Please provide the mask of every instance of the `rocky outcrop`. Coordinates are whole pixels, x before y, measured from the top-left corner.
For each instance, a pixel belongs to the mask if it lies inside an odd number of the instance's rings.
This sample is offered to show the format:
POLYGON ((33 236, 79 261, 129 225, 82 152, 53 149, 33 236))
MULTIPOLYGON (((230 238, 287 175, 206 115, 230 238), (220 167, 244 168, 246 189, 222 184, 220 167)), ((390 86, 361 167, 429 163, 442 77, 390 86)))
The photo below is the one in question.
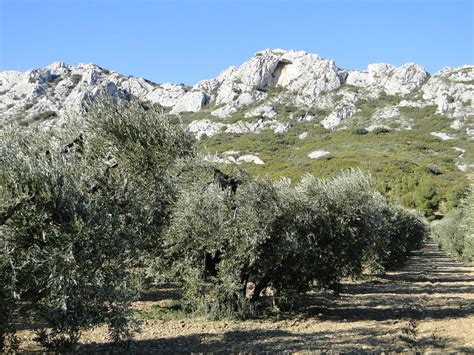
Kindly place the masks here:
POLYGON ((253 155, 248 154, 240 156, 237 160, 239 162, 243 162, 252 163, 258 165, 264 165, 264 162, 258 156, 254 155, 253 155))
POLYGON ((209 98, 203 92, 199 91, 191 91, 180 97, 180 98, 175 104, 171 112, 173 114, 184 112, 197 112, 201 110, 201 108, 205 106, 209 98))
POLYGON ((300 51, 264 50, 255 54, 250 60, 238 67, 231 67, 222 72, 216 79, 200 82, 192 89, 203 90, 210 97, 210 101, 221 107, 212 114, 223 118, 235 112, 240 108, 267 98, 268 92, 276 88, 284 89, 289 93, 304 97, 311 97, 313 101, 323 93, 335 90, 341 86, 345 77, 344 72, 337 68, 333 60, 323 60, 317 55, 300 51))
POLYGON ((289 123, 282 123, 275 120, 266 120, 260 119, 253 123, 239 121, 232 124, 228 124, 220 122, 214 122, 208 119, 198 120, 194 121, 189 124, 189 130, 194 133, 196 138, 200 139, 204 137, 210 137, 220 132, 235 134, 253 132, 257 133, 265 129, 269 129, 276 133, 285 133, 290 127, 289 123))
POLYGON ((143 101, 149 101, 164 107, 175 107, 187 93, 183 85, 167 84, 158 85, 142 78, 126 77, 118 73, 109 71, 94 64, 80 64, 76 66, 71 66, 61 62, 56 62, 44 68, 30 70, 24 73, 12 71, 0 72, 0 119, 15 118, 19 120, 31 118, 46 112, 52 112, 56 114, 51 116, 53 121, 59 121, 72 113, 81 112, 86 101, 104 93, 114 96, 129 97, 134 96, 143 101))
POLYGON ((452 140, 456 138, 444 132, 431 132, 431 135, 435 137, 439 138, 444 141, 447 140, 452 140))
POLYGON ((412 63, 405 64, 397 68, 390 64, 378 63, 368 65, 368 71, 350 71, 347 77, 346 83, 357 87, 362 87, 374 92, 384 91, 387 95, 405 95, 421 87, 424 82, 428 79, 429 75, 420 65, 412 63))
POLYGON ((20 121, 37 122, 42 125, 62 123, 72 113, 80 113, 86 101, 105 93, 115 96, 127 98, 132 96, 158 105, 174 114, 196 113, 206 106, 218 122, 211 120, 198 120, 191 123, 190 128, 198 137, 215 134, 220 131, 230 133, 258 132, 269 127, 276 133, 283 133, 287 131, 292 120, 320 122, 326 129, 337 129, 354 116, 362 112, 361 103, 380 99, 384 95, 395 95, 398 99, 374 109, 367 124, 388 125, 391 120, 399 123, 399 129, 411 129, 410 117, 402 117, 401 108, 420 109, 429 105, 435 105, 438 113, 452 118, 451 128, 461 130, 474 137, 474 67, 446 68, 431 76, 418 64, 408 63, 398 67, 383 63, 370 64, 365 71, 346 70, 337 67, 334 61, 307 52, 277 49, 258 52, 239 67, 228 67, 215 78, 201 81, 191 88, 172 84, 157 84, 141 78, 127 77, 92 64, 82 64, 72 66, 59 62, 23 73, 11 71, 0 73, 0 122, 20 121), (245 119, 232 124, 226 123, 227 118, 243 113, 245 119), (281 111, 283 106, 290 109, 281 111))
POLYGON ((248 112, 246 112, 244 116, 245 118, 260 117, 267 119, 271 119, 272 120, 277 118, 277 113, 275 110, 274 106, 270 104, 266 104, 259 106, 252 110, 248 112))
POLYGON ((235 163, 233 164, 249 163, 259 165, 265 165, 264 161, 257 155, 251 154, 242 154, 238 151, 227 151, 219 155, 218 154, 210 155, 205 156, 204 159, 211 162, 222 164, 228 164, 235 163))
POLYGON ((316 150, 318 151, 314 151, 308 154, 308 157, 311 159, 329 159, 330 157, 330 152, 325 150, 316 150))
POLYGON ((332 113, 322 120, 321 123, 326 129, 333 129, 339 125, 342 121, 349 117, 353 115, 357 110, 353 104, 340 104, 334 109, 332 113))
POLYGON ((201 120, 193 121, 189 126, 189 128, 190 132, 194 133, 196 138, 200 140, 203 136, 207 136, 209 137, 214 135, 221 131, 223 124, 215 122, 205 119, 206 120, 201 120))
POLYGON ((466 117, 474 115, 474 66, 464 66, 459 68, 445 68, 440 71, 431 77, 428 81, 422 88, 423 100, 429 104, 433 104, 437 106, 437 112, 443 114, 456 118, 459 122, 452 128, 461 128, 466 117))

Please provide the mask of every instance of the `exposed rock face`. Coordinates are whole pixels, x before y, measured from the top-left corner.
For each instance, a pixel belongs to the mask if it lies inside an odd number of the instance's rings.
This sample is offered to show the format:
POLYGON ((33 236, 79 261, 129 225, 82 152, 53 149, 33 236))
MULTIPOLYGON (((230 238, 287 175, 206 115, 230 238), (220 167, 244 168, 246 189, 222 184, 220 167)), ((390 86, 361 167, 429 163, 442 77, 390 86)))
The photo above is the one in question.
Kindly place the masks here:
POLYGON ((193 133, 194 133, 197 139, 201 138, 205 135, 210 137, 211 136, 219 132, 223 126, 221 123, 211 122, 213 121, 207 120, 196 120, 198 121, 193 121, 189 126, 189 130, 193 133))
POLYGON ((372 117, 376 120, 382 120, 384 119, 396 117, 400 115, 400 111, 398 107, 396 106, 389 106, 377 111, 372 117))
POLYGON ((459 68, 445 68, 432 76, 422 88, 423 98, 426 101, 437 106, 437 112, 447 114, 452 117, 459 119, 461 121, 455 126, 461 127, 465 117, 474 115, 474 66, 464 66, 459 68))
POLYGON ((197 120, 190 123, 189 130, 194 133, 197 139, 200 139, 204 136, 210 137, 220 132, 231 133, 238 133, 259 132, 264 129, 270 129, 275 133, 285 133, 289 128, 289 124, 281 123, 275 120, 271 120, 265 121, 261 119, 254 123, 243 122, 241 121, 231 124, 227 124, 219 122, 214 122, 205 118, 204 120, 197 120))
POLYGON ((414 90, 418 89, 428 79, 429 75, 420 65, 412 63, 405 64, 397 68, 391 65, 382 63, 377 63, 368 65, 368 70, 363 72, 355 71, 349 72, 346 81, 347 84, 368 89, 375 92, 382 91, 390 95, 403 95, 408 94, 414 90))
POLYGON ((331 114, 324 119, 322 120, 321 124, 327 129, 333 129, 339 125, 343 120, 351 116, 357 111, 354 105, 347 105, 341 104, 343 105, 338 105, 331 114))
POLYGON ((24 73, 9 71, 0 73, 0 117, 12 117, 20 115, 27 119, 47 111, 56 112, 54 120, 59 121, 68 114, 81 111, 85 101, 104 92, 114 96, 120 95, 126 97, 135 96, 144 101, 150 101, 164 107, 175 107, 186 93, 183 85, 166 84, 158 85, 141 78, 125 77, 115 72, 111 72, 93 64, 80 64, 76 67, 57 62, 44 68, 31 70, 24 73))
POLYGON ((199 91, 190 91, 180 98, 175 104, 170 113, 192 112, 196 112, 200 111, 202 107, 206 105, 208 98, 203 92, 199 91))
POLYGON ((276 119, 277 117, 277 113, 272 105, 268 104, 264 104, 246 113, 245 113, 244 117, 248 118, 255 117, 262 117, 266 119, 276 119))
POLYGON ((193 89, 202 90, 210 97, 210 101, 223 106, 212 113, 220 117, 225 117, 235 112, 240 108, 258 101, 264 100, 267 96, 266 91, 276 87, 281 88, 290 93, 295 93, 299 96, 312 98, 313 102, 322 93, 335 90, 341 86, 345 77, 345 73, 335 66, 334 61, 322 59, 317 55, 299 51, 265 50, 255 54, 251 59, 237 68, 231 67, 222 72, 216 79, 198 82, 193 89))
POLYGON ((447 134, 448 133, 440 132, 431 132, 431 135, 441 139, 442 140, 451 140, 455 139, 454 137, 447 134))
POLYGON ((299 140, 300 139, 306 139, 308 135, 308 132, 304 132, 298 135, 299 140))
POLYGON ((417 109, 436 104, 437 112, 452 118, 451 127, 466 132, 474 138, 474 66, 465 66, 458 68, 446 68, 431 76, 419 65, 410 63, 397 67, 387 64, 370 64, 366 71, 353 71, 338 68, 332 60, 323 59, 318 55, 299 51, 271 50, 267 49, 256 53, 253 57, 238 67, 229 67, 213 79, 200 81, 191 90, 182 85, 166 84, 159 85, 141 78, 126 77, 93 64, 68 65, 58 62, 41 69, 34 69, 23 73, 11 71, 0 73, 0 124, 11 121, 33 121, 45 126, 64 123, 68 114, 81 112, 84 102, 103 93, 127 98, 133 96, 169 109, 174 115, 200 111, 204 107, 212 106, 211 114, 220 119, 212 120, 199 120, 191 123, 190 128, 198 137, 209 136, 221 131, 229 133, 257 132, 269 128, 276 133, 285 133, 291 125, 291 120, 304 121, 315 121, 322 124, 326 129, 337 129, 361 111, 361 102, 375 100, 384 95, 394 95, 399 99, 373 112, 370 124, 387 124, 392 120, 398 120, 400 129, 411 128, 409 117, 401 117, 400 108, 417 109), (225 119, 242 112, 245 120, 230 124, 225 119), (292 108, 282 121, 282 106, 292 108))

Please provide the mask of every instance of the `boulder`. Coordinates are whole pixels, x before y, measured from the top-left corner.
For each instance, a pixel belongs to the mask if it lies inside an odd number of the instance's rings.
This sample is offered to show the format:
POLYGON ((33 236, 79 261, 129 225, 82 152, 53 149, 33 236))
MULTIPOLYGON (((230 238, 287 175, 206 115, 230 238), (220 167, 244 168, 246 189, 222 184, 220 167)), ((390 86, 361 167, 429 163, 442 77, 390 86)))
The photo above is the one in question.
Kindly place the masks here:
POLYGON ((330 152, 325 150, 317 150, 308 154, 308 157, 311 159, 328 159, 330 156, 330 152))

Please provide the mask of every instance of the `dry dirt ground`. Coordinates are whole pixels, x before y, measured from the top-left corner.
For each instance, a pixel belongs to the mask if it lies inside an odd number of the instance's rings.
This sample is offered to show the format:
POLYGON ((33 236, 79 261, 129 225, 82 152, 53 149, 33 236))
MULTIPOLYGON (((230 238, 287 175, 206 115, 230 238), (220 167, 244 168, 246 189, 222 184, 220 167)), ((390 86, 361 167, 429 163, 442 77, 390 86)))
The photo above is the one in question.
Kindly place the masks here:
MULTIPOLYGON (((312 351, 331 352, 352 352, 393 351, 451 353, 474 353, 474 265, 460 262, 448 257, 433 244, 428 243, 421 251, 415 253, 403 269, 380 276, 372 276, 357 282, 345 282, 342 294, 338 297, 322 293, 308 295, 298 313, 293 318, 280 320, 224 321, 210 321, 185 315, 162 312, 177 295, 173 289, 164 288, 136 303, 136 307, 145 319, 141 325, 142 331, 134 336, 138 353, 210 352, 308 352, 312 351)), ((95 353, 110 352, 110 347, 107 343, 105 329, 100 327, 83 335, 78 351, 95 353)), ((23 350, 40 350, 31 339, 32 330, 21 331, 23 350)))

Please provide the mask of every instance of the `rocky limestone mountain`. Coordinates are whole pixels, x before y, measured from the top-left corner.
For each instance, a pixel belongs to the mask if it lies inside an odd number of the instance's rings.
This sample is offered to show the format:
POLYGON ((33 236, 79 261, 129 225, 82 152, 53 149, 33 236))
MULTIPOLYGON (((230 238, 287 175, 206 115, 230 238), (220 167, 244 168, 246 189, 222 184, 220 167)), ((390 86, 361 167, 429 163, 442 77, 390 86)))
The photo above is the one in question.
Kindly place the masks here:
POLYGON ((118 73, 110 71, 94 64, 80 64, 76 66, 71 66, 61 62, 56 62, 44 68, 30 70, 24 73, 13 71, 0 72, 0 117, 3 124, 14 121, 24 124, 37 122, 43 126, 60 125, 72 115, 81 113, 85 102, 99 95, 106 93, 110 95, 126 97, 133 95, 145 101, 150 101, 166 108, 173 108, 185 94, 187 89, 184 85, 166 84, 159 85, 142 78, 126 77, 118 73))
POLYGON ((0 73, 0 124, 15 122, 25 125, 36 124, 46 127, 61 125, 72 115, 80 113, 85 102, 103 93, 124 97, 134 96, 140 99, 160 106, 171 113, 196 118, 186 121, 197 137, 211 136, 219 132, 235 133, 258 132, 264 129, 270 129, 277 133, 283 133, 289 129, 292 121, 307 121, 318 120, 325 129, 344 129, 352 122, 365 125, 368 130, 380 127, 391 127, 397 129, 411 129, 412 118, 400 112, 404 108, 421 108, 434 105, 438 113, 446 116, 450 121, 451 127, 474 138, 474 66, 468 65, 457 68, 445 68, 430 76, 419 64, 409 63, 397 67, 387 64, 370 64, 365 72, 338 68, 333 60, 323 59, 317 55, 301 51, 267 50, 258 52, 239 67, 229 67, 213 79, 200 81, 191 88, 174 84, 157 84, 142 78, 127 77, 92 64, 73 66, 58 62, 43 68, 30 70, 25 73, 10 71, 0 73), (363 106, 378 100, 387 104, 377 107, 367 116, 363 106), (366 118, 364 122, 359 119, 363 112, 366 118))

